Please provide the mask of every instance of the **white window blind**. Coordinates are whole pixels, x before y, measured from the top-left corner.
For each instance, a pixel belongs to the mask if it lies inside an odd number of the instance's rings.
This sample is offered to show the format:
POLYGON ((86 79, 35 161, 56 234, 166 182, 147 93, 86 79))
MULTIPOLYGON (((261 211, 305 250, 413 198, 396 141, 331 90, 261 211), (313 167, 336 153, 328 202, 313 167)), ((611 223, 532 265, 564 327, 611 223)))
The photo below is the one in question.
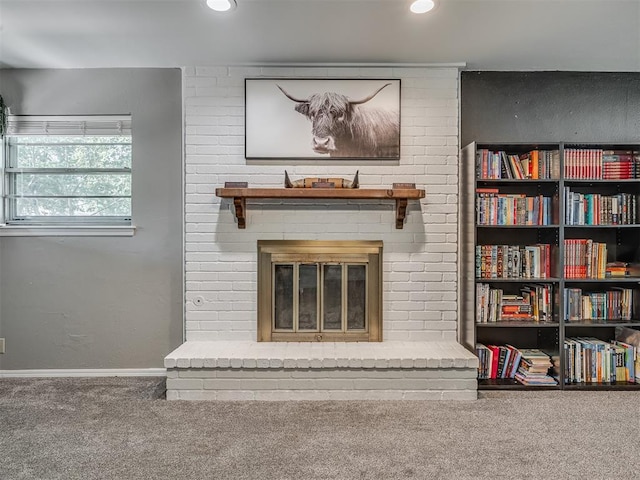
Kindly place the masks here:
POLYGON ((80 135, 92 135, 103 136, 116 135, 131 136, 131 116, 76 116, 72 117, 40 116, 8 116, 6 135, 34 135, 38 136, 45 135, 65 135, 69 136, 80 135))

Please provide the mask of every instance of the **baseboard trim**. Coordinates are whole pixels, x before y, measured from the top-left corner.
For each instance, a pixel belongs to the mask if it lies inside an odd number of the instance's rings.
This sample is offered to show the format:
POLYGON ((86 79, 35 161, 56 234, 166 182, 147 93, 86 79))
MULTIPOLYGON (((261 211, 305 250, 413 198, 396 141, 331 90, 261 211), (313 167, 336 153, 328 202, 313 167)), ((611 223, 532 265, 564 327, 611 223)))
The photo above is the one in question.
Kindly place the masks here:
POLYGON ((38 377, 137 377, 160 376, 166 376, 166 368, 141 368, 139 369, 44 369, 22 370, 0 370, 0 378, 38 377))

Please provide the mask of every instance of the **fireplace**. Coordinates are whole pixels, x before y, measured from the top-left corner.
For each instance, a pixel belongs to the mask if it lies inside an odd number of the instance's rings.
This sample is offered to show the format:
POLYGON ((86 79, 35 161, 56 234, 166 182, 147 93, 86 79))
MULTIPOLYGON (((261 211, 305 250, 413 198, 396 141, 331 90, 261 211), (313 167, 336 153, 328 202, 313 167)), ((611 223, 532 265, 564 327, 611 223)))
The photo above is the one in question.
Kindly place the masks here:
POLYGON ((317 341, 382 341, 382 241, 258 241, 258 287, 257 291, 258 341, 290 341, 294 342, 317 341))
MULTIPOLYGON (((184 83, 208 88, 185 88, 186 154, 185 239, 185 342, 166 357, 168 399, 193 400, 423 400, 476 399, 477 357, 457 343, 458 311, 465 311, 459 304, 458 255, 458 136, 459 72, 457 68, 393 68, 393 74, 403 80, 403 98, 423 104, 442 104, 419 114, 406 107, 402 117, 414 127, 402 131, 403 157, 392 166, 375 162, 359 163, 362 187, 344 190, 350 195, 381 197, 336 199, 342 188, 311 201, 309 195, 322 196, 321 189, 278 189, 279 199, 259 197, 282 185, 281 171, 272 165, 245 161, 237 128, 244 99, 244 78, 261 74, 287 77, 291 69, 220 66, 184 69, 184 83), (293 321, 294 299, 278 305, 279 325, 288 327, 281 332, 272 323, 275 308, 271 285, 277 253, 292 254, 290 247, 313 246, 312 242, 260 242, 265 251, 256 257, 257 241, 270 239, 349 240, 384 240, 384 265, 378 241, 369 252, 358 252, 367 263, 365 328, 334 331, 320 331, 321 300, 314 284, 320 284, 322 263, 332 265, 331 258, 285 258, 284 265, 298 263, 298 273, 293 266, 278 267, 280 277, 290 278, 284 299, 299 295, 301 275, 303 318, 293 321), (392 197, 391 182, 421 182, 430 193, 428 201, 402 203, 392 197), (212 195, 212 182, 245 181, 253 188, 231 192, 228 201, 212 195), (217 128, 201 128, 209 116, 217 116, 217 128), (220 107, 235 110, 228 115, 219 116, 220 107), (319 266, 305 267, 306 262, 319 266)), ((355 164, 318 161, 296 163, 295 176, 323 177, 354 175, 355 164)), ((360 260, 345 258, 334 261, 341 267, 327 267, 335 276, 348 277, 348 265, 360 265, 360 260)), ((337 69, 296 68, 302 76, 336 75, 337 69)), ((358 69, 359 76, 375 78, 386 75, 388 69, 358 69)), ((328 254, 346 254, 352 242, 335 242, 328 254)), ((343 301, 331 304, 343 323, 343 301)), ((359 306, 350 325, 362 327, 359 306)), ((361 280, 353 280, 356 290, 362 295, 361 280)), ((359 278, 364 268, 358 267, 351 276, 359 278)), ((340 297, 345 288, 341 279, 340 297)))

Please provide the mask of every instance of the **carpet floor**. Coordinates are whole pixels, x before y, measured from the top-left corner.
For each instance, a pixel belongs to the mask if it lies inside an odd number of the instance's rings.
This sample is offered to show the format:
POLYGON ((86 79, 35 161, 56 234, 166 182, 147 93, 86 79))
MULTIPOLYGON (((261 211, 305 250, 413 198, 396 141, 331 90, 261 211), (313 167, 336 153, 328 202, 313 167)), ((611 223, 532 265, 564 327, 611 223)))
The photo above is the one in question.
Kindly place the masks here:
POLYGON ((164 400, 164 378, 21 379, 0 378, 0 478, 4 480, 39 479, 146 479, 283 479, 302 480, 329 479, 561 479, 571 478, 640 479, 640 391, 539 391, 482 393, 479 401, 459 402, 390 401, 300 402, 189 402, 164 400))

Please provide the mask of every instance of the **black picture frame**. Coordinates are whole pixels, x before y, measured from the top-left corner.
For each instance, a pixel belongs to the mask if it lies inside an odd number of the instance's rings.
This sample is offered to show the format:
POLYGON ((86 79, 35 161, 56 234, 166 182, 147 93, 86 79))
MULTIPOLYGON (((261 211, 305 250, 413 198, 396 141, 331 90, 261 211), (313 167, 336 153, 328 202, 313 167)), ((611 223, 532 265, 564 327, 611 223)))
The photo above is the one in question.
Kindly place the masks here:
POLYGON ((308 160, 334 159, 398 160, 400 156, 400 79, 343 78, 337 79, 297 78, 245 78, 245 159, 285 159, 308 160))

